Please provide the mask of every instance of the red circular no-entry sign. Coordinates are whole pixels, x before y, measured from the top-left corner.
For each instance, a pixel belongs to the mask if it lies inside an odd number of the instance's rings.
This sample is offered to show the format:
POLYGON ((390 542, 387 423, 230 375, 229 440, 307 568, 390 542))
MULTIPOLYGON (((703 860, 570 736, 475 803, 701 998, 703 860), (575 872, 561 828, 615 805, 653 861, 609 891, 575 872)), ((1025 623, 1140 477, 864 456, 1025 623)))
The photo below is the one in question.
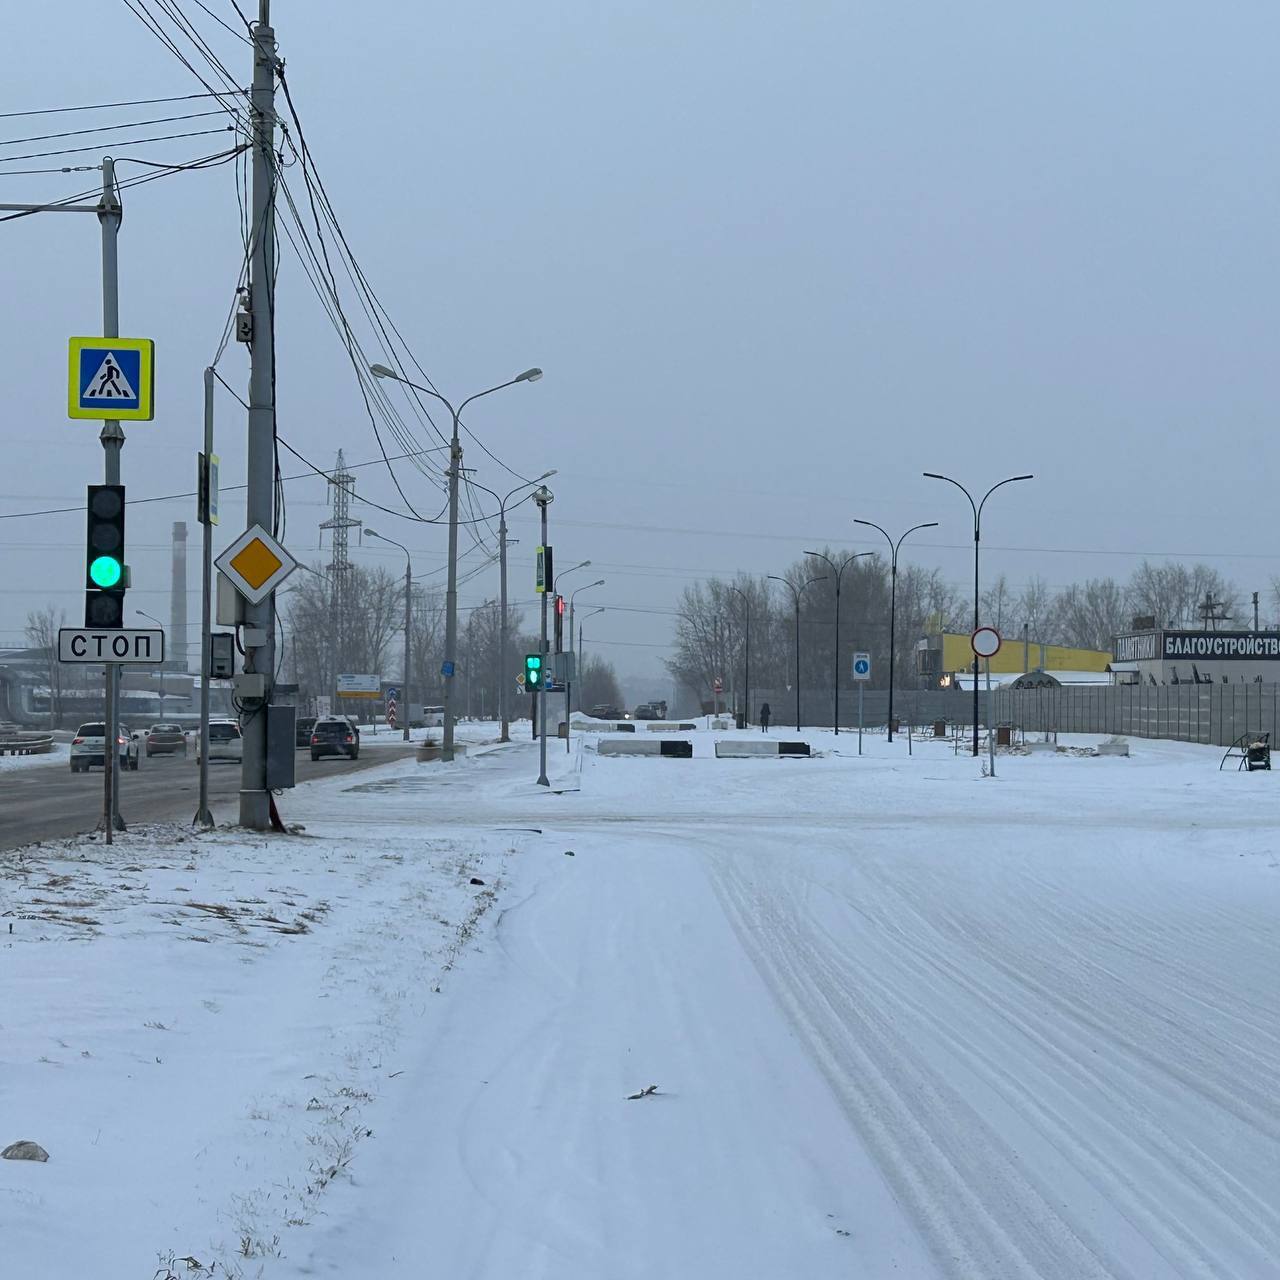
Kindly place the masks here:
POLYGON ((984 626, 976 629, 971 636, 971 646, 975 656, 983 658, 989 658, 995 655, 1001 647, 1003 641, 995 628, 984 626))

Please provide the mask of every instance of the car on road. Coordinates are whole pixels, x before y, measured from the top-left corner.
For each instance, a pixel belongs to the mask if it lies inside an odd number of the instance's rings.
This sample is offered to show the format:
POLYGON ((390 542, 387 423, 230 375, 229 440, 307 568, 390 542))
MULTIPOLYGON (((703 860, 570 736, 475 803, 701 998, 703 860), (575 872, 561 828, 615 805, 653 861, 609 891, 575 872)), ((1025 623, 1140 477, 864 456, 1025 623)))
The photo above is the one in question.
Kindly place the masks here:
POLYGON ((323 756, 334 755, 345 756, 353 760, 358 758, 360 742, 358 725, 344 717, 333 716, 317 718, 310 739, 311 757, 314 762, 323 756))
POLYGON ((596 704, 591 709, 589 714, 592 718, 604 720, 620 720, 624 718, 624 713, 613 704, 596 704))
MULTIPOLYGON (((209 762, 220 761, 239 763, 242 759, 243 742, 239 723, 234 720, 211 720, 209 724, 209 762)), ((200 759, 200 746, 197 740, 196 755, 198 763, 200 759)))
POLYGON ((633 718, 638 721, 647 721, 660 719, 660 715, 658 710, 652 703, 646 703, 637 705, 634 711, 633 718))
POLYGON ((309 745, 311 736, 317 717, 307 716, 295 718, 295 747, 304 748, 309 745))
MULTIPOLYGON (((104 722, 89 722, 80 726, 72 740, 70 766, 72 772, 87 772, 92 765, 105 766, 106 726, 104 722)), ((119 768, 137 771, 140 748, 138 740, 132 737, 126 727, 120 725, 117 729, 117 747, 119 768)))
POLYGON ((150 758, 157 754, 181 754, 184 758, 187 754, 187 737, 181 725, 174 723, 158 723, 151 726, 150 731, 140 731, 136 736, 142 738, 146 757, 150 758))

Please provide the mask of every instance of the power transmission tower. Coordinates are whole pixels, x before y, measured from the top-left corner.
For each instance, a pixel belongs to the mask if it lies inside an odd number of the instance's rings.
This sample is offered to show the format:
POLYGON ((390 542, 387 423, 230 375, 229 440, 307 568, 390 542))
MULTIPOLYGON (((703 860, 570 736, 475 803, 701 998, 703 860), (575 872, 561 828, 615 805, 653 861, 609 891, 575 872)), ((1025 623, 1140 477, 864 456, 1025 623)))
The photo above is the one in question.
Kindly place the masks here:
POLYGON ((1209 629, 1211 624, 1214 631, 1218 630, 1218 623, 1224 621, 1232 621, 1232 616, 1225 613, 1226 601, 1222 600, 1214 600, 1211 592, 1207 592, 1204 603, 1197 610, 1203 622, 1205 629, 1209 629))
POLYGON ((351 594, 349 548, 349 529, 362 527, 362 521, 349 517, 350 496, 354 490, 355 476, 346 470, 344 455, 340 448, 337 455, 335 470, 330 479, 332 517, 320 524, 320 530, 331 530, 331 557, 328 569, 331 596, 330 615, 330 650, 334 676, 344 671, 351 631, 351 594))

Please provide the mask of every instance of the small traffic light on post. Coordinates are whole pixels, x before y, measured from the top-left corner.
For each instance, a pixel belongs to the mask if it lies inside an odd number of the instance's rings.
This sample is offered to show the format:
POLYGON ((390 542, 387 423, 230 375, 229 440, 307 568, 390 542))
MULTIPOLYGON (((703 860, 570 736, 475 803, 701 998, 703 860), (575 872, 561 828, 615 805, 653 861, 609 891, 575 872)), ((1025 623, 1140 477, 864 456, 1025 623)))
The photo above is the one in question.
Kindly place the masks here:
POLYGON ((539 692, 543 686, 543 656, 539 654, 527 654, 525 660, 525 691, 529 693, 539 692))
POLYGON ((554 639, 553 650, 557 653, 563 652, 563 631, 566 602, 564 596, 558 594, 555 596, 554 639))
POLYGON ((124 560, 125 490, 123 485, 89 485, 87 489, 86 587, 85 626, 101 628, 120 628, 124 626, 124 593, 128 583, 124 560))

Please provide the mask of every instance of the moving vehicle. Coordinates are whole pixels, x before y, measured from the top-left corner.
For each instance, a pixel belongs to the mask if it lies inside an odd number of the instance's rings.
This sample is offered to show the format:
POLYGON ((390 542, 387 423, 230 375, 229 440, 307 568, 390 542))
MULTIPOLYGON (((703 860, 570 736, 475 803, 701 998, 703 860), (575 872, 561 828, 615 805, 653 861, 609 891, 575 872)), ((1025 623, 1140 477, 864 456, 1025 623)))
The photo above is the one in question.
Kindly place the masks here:
MULTIPOLYGON (((70 768, 72 772, 86 772, 92 765, 105 766, 106 726, 104 722, 90 722, 80 726, 71 744, 70 768)), ((140 747, 138 740, 131 737, 126 727, 120 725, 117 729, 117 749, 120 768, 137 771, 140 747)))
POLYGON ((295 724, 295 747, 300 748, 307 747, 310 742, 312 731, 317 719, 315 716, 296 717, 295 724))
POLYGON ((624 718, 624 713, 613 704, 596 704, 591 709, 589 714, 593 718, 604 720, 620 720, 624 718))
POLYGON ((184 758, 187 754, 187 739, 182 726, 174 723, 158 723, 151 726, 150 730, 139 734, 145 745, 145 754, 149 758, 157 754, 181 754, 184 758))
POLYGON ((333 716, 317 718, 313 727, 310 742, 312 761, 318 760, 322 755, 342 755, 354 760, 359 756, 359 728, 345 717, 333 716))
MULTIPOLYGON (((239 763, 242 759, 243 742, 239 724, 234 720, 211 720, 209 724, 209 762, 222 761, 239 763)), ((200 747, 197 739, 196 756, 198 763, 200 759, 200 747)))
POLYGON ((633 714, 633 718, 638 721, 644 720, 646 721, 657 720, 661 718, 658 708, 653 703, 644 703, 637 706, 633 714))

